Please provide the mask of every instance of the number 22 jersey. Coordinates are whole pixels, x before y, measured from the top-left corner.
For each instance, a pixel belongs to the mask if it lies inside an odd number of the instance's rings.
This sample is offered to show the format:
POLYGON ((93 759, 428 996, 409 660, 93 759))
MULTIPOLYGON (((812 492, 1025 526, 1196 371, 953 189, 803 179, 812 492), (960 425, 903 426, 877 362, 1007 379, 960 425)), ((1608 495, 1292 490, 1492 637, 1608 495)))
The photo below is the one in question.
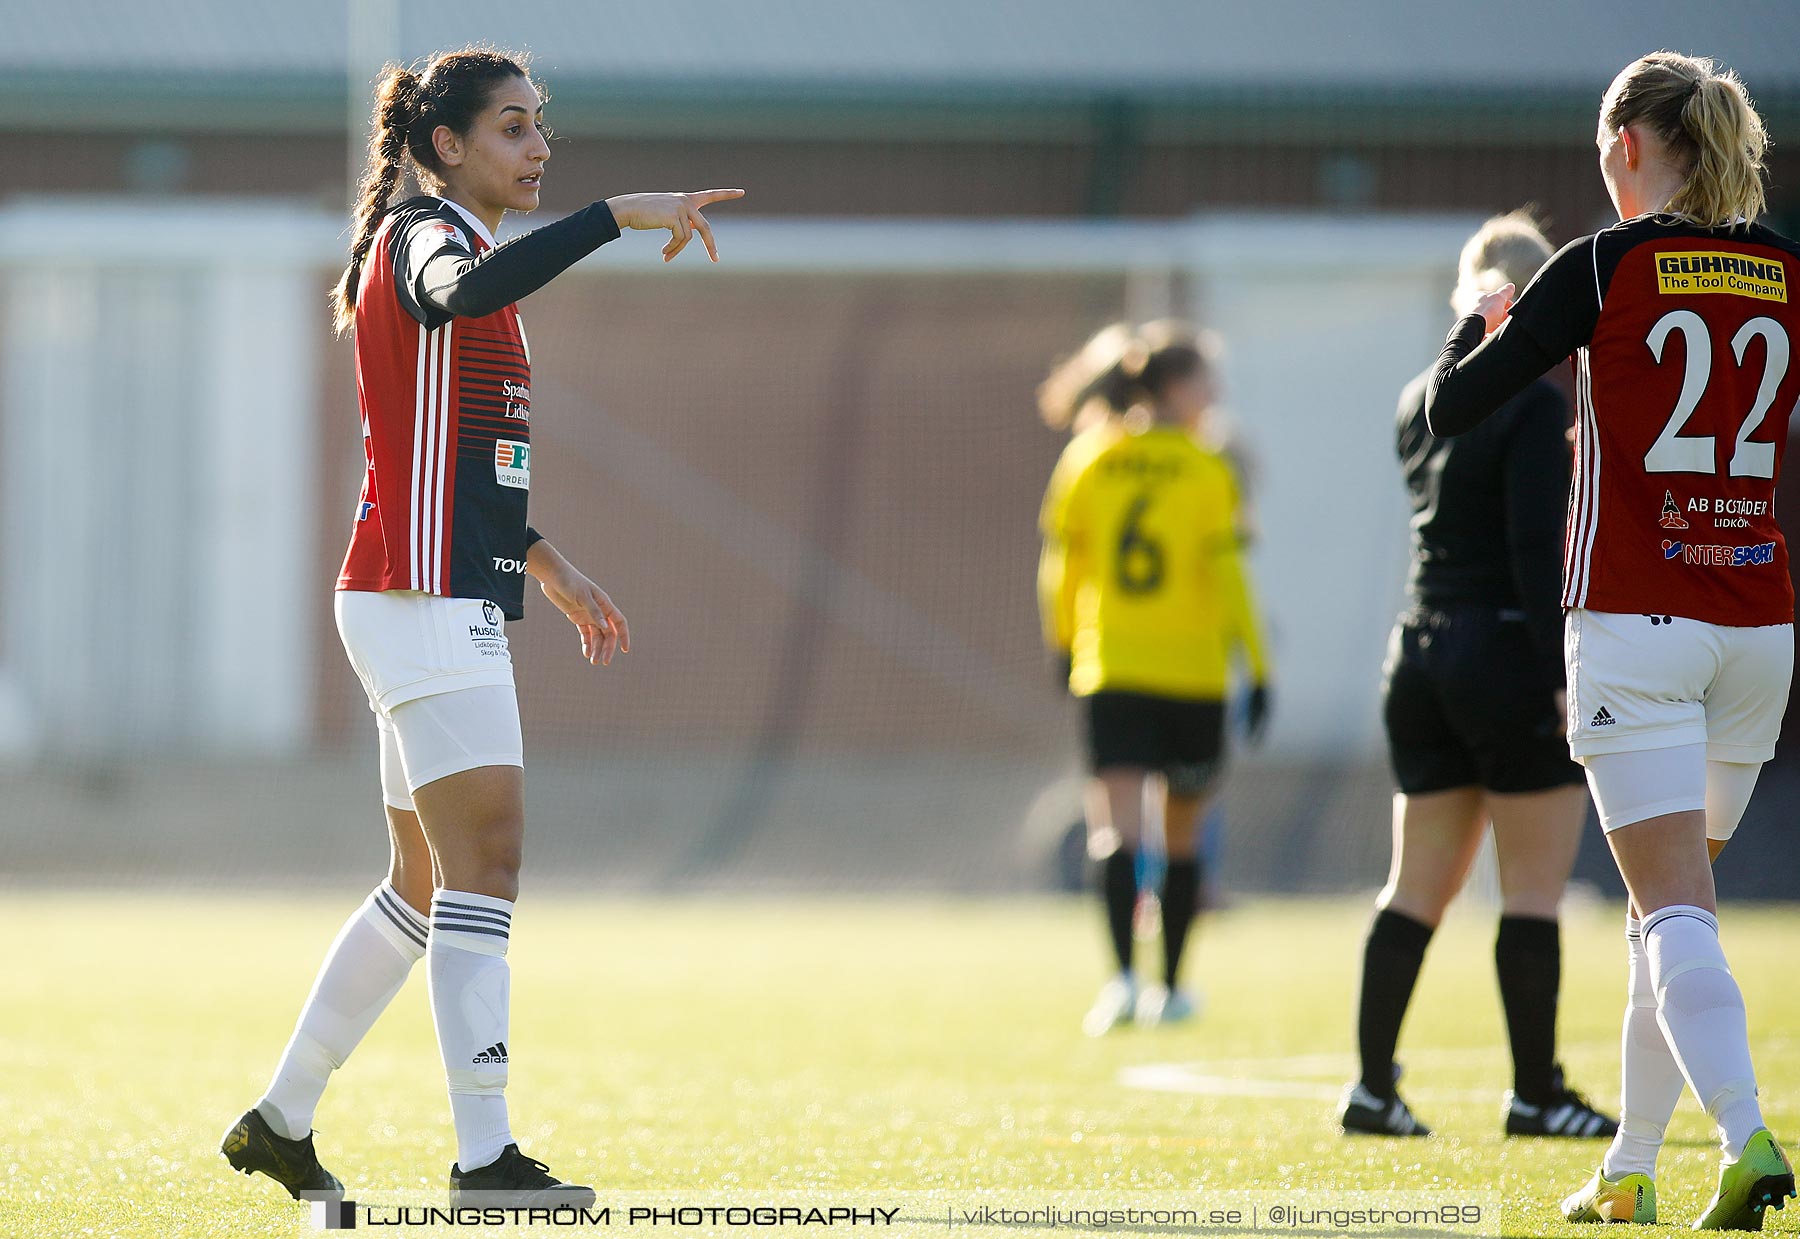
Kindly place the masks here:
POLYGON ((1794 601, 1784 542, 1774 516, 1775 484, 1800 386, 1792 351, 1800 320, 1793 297, 1800 280, 1800 246, 1760 225, 1705 228, 1671 215, 1645 215, 1573 242, 1554 256, 1520 297, 1502 330, 1523 332, 1552 357, 1575 357, 1576 453, 1564 563, 1564 607, 1630 614, 1672 614, 1724 626, 1762 626, 1793 622, 1794 601))
POLYGON ((494 242, 480 222, 447 200, 419 196, 397 205, 383 221, 365 258, 355 312, 356 371, 367 469, 338 589, 357 591, 404 590, 493 601, 509 620, 522 617, 527 505, 531 474, 529 353, 516 305, 479 318, 455 317, 423 301, 416 283, 427 262, 443 253, 476 256, 491 250, 494 242))

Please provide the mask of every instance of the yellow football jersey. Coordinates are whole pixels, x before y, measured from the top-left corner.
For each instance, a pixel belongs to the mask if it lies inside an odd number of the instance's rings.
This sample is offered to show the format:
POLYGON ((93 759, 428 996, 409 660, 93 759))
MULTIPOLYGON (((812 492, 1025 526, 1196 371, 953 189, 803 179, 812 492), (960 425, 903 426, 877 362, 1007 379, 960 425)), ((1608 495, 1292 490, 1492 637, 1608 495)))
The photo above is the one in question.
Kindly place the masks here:
POLYGON ((1267 677, 1263 645, 1242 561, 1236 486, 1229 466, 1181 427, 1158 424, 1136 433, 1110 422, 1072 439, 1054 470, 1041 513, 1044 548, 1039 570, 1039 596, 1046 643, 1071 655, 1070 691, 1083 696, 1102 690, 1132 691, 1180 699, 1222 699, 1227 691, 1231 661, 1239 651, 1253 680, 1267 677))

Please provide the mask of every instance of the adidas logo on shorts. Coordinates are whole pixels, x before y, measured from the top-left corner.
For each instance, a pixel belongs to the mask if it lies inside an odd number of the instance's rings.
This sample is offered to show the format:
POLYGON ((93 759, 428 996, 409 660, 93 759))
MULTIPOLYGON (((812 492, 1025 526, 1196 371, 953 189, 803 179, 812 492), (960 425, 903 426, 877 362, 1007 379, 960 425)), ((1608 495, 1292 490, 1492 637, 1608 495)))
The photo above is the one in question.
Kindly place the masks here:
POLYGON ((498 1064, 505 1064, 509 1061, 504 1043, 497 1043, 485 1050, 476 1054, 471 1062, 475 1065, 498 1064))
POLYGON ((1595 728, 1614 725, 1617 721, 1603 705, 1591 719, 1590 726, 1595 728))

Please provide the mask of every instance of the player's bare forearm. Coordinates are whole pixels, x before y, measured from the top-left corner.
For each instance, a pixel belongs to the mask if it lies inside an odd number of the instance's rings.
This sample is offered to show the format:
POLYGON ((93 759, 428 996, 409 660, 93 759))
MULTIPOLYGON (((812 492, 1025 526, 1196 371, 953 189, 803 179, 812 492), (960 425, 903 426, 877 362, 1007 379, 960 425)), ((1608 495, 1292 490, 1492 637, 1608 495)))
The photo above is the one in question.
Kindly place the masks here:
POLYGON ((526 572, 541 583, 561 573, 569 570, 572 566, 548 540, 540 537, 529 546, 526 555, 526 572))

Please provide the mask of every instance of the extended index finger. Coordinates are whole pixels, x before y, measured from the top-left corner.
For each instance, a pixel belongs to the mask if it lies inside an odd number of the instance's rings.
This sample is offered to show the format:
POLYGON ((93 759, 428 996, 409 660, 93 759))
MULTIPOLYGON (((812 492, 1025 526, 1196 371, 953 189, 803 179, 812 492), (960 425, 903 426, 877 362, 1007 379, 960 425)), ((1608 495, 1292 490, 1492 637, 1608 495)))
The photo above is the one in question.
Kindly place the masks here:
POLYGON ((741 189, 716 189, 690 192, 687 196, 692 200, 695 206, 705 206, 717 202, 743 197, 746 192, 741 189))

